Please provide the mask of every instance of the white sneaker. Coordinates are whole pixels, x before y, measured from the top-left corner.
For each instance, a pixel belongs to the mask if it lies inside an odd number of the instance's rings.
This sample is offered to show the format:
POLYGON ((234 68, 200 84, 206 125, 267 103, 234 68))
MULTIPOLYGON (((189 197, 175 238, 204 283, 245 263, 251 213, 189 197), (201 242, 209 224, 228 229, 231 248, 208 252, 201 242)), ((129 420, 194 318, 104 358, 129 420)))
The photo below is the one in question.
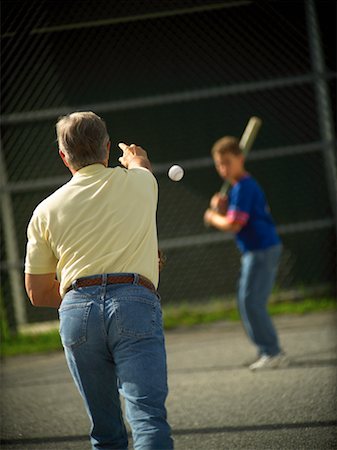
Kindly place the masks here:
POLYGON ((288 366, 289 364, 289 360, 285 354, 284 353, 280 353, 274 356, 263 355, 254 363, 249 366, 249 369, 253 371, 259 370, 270 369, 283 368, 288 366))

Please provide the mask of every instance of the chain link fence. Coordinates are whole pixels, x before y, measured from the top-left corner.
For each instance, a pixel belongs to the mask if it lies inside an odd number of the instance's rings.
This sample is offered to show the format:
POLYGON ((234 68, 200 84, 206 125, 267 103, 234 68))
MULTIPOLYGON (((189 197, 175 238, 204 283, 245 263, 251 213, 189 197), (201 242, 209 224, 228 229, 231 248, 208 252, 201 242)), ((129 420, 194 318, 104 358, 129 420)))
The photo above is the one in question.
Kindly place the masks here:
POLYGON ((2 199, 1 264, 2 295, 10 324, 56 319, 56 311, 32 308, 23 291, 23 262, 26 240, 25 230, 32 212, 38 203, 70 178, 58 155, 54 127, 58 116, 77 110, 93 110, 106 120, 112 141, 111 166, 118 164, 117 142, 137 142, 148 150, 160 187, 158 215, 159 242, 167 257, 166 267, 161 276, 160 289, 164 302, 203 302, 213 298, 233 298, 239 269, 239 255, 232 237, 204 227, 202 218, 210 197, 222 185, 213 167, 209 152, 214 141, 225 134, 240 136, 250 116, 257 115, 263 119, 263 125, 247 163, 248 170, 258 179, 265 191, 284 244, 284 249, 276 290, 281 296, 328 294, 335 293, 336 255, 336 191, 335 132, 333 125, 336 121, 336 49, 328 29, 335 26, 335 2, 285 1, 131 1, 125 2, 93 1, 46 1, 2 2, 2 56, 1 189, 2 199), (180 163, 187 173, 181 183, 174 183, 166 177, 167 169, 174 163, 180 163))

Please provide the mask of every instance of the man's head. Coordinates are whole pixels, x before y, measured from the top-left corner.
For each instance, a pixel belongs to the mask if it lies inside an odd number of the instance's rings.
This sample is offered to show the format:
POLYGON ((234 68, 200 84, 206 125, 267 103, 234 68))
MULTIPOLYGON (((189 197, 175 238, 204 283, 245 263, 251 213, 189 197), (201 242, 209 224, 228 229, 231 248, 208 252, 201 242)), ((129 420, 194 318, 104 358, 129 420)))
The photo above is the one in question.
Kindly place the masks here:
POLYGON ((59 118, 56 127, 57 138, 58 142, 60 155, 67 167, 74 171, 78 170, 83 167, 96 163, 101 163, 107 166, 110 146, 109 137, 105 122, 98 116, 94 112, 75 112, 59 118))
POLYGON ((231 182, 235 181, 241 177, 244 171, 244 156, 241 150, 239 145, 239 141, 236 137, 230 136, 225 136, 215 142, 212 148, 211 152, 214 162, 217 171, 222 178, 226 178, 231 182))

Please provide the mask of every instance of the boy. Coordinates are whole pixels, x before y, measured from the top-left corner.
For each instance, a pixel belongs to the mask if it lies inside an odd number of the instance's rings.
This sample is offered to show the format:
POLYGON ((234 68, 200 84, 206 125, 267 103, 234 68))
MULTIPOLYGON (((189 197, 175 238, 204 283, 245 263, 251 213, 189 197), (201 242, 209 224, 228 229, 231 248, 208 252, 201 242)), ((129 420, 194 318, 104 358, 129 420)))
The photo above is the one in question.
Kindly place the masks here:
POLYGON ((206 223, 222 231, 235 232, 237 244, 242 254, 241 261, 241 272, 238 293, 238 306, 245 330, 252 341, 258 347, 258 360, 249 366, 252 371, 270 368, 284 367, 288 364, 288 360, 280 348, 276 331, 267 311, 267 302, 273 286, 282 249, 282 245, 274 225, 263 191, 251 175, 245 171, 244 156, 240 148, 238 138, 227 136, 216 141, 212 149, 212 154, 216 169, 221 177, 228 180, 232 186, 228 198, 216 193, 211 199, 210 208, 206 210, 204 217, 206 223))

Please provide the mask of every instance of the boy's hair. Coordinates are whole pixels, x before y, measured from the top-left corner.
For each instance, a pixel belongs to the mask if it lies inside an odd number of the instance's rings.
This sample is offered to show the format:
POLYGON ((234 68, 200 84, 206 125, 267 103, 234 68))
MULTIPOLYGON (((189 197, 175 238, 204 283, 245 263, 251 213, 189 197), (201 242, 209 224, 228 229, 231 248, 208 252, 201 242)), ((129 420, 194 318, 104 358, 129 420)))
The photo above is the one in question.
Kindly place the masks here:
POLYGON ((59 118, 56 127, 56 131, 59 148, 64 152, 72 168, 76 170, 91 164, 103 162, 107 156, 107 145, 109 141, 109 137, 104 120, 94 113, 90 112, 75 112, 59 118))
POLYGON ((225 136, 216 141, 213 146, 211 150, 211 153, 214 158, 216 154, 217 155, 222 155, 230 153, 234 155, 240 155, 242 154, 242 150, 240 149, 239 142, 238 138, 231 136, 225 136))

